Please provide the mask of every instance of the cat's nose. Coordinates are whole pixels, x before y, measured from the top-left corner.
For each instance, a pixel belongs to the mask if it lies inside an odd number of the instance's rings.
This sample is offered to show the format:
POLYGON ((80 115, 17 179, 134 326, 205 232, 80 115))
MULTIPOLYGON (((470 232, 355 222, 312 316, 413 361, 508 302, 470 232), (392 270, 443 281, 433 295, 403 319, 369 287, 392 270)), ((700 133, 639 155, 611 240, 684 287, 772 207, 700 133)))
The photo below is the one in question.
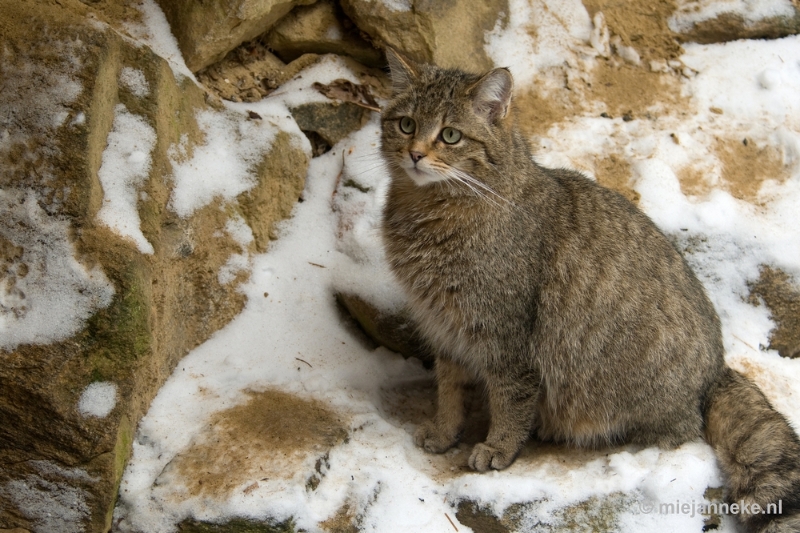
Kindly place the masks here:
POLYGON ((416 163, 420 160, 426 155, 422 153, 417 151, 410 151, 410 156, 413 162, 416 163))

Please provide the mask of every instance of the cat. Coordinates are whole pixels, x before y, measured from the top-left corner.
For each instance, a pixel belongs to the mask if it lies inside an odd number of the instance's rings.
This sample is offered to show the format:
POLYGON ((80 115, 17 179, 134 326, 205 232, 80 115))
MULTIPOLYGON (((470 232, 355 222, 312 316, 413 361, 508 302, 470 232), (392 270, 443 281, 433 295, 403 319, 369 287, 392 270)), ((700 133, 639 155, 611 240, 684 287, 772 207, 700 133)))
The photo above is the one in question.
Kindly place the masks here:
POLYGON ((800 440, 784 417, 773 409, 758 387, 725 364, 719 319, 702 286, 682 256, 652 221, 621 195, 574 171, 538 166, 523 135, 516 129, 511 101, 513 80, 509 70, 500 67, 482 75, 415 63, 389 48, 387 52, 393 96, 381 113, 381 153, 391 177, 383 214, 382 233, 389 266, 407 294, 410 312, 436 357, 437 409, 434 419, 419 426, 413 440, 427 451, 440 454, 456 444, 465 422, 465 386, 476 381, 485 387, 491 421, 486 441, 475 445, 467 463, 479 472, 508 467, 532 433, 542 439, 587 446, 632 443, 669 449, 704 436, 716 452, 727 483, 729 500, 766 505, 780 501, 784 515, 740 514, 740 518, 752 531, 800 531, 800 440))

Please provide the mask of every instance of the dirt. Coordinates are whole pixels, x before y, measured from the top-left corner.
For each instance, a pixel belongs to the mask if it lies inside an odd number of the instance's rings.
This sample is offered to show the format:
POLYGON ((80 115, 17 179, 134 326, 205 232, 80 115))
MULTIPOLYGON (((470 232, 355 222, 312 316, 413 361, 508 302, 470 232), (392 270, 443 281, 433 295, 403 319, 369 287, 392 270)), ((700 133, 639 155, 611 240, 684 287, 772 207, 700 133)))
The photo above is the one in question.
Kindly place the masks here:
POLYGON ((713 151, 722 166, 719 183, 714 183, 714 177, 719 170, 714 169, 710 161, 700 161, 685 167, 677 173, 682 192, 687 195, 704 196, 717 187, 725 190, 738 199, 758 205, 764 204, 765 199, 760 197, 759 192, 763 184, 768 181, 783 183, 790 177, 790 169, 784 164, 782 155, 778 149, 770 145, 760 145, 750 139, 718 138, 713 145, 713 151))
POLYGON ((360 529, 359 520, 350 504, 344 504, 337 512, 334 516, 323 522, 319 523, 320 528, 329 533, 358 533, 360 529))
POLYGON ((757 146, 754 142, 746 139, 718 139, 715 145, 715 151, 723 166, 722 176, 725 189, 729 191, 734 197, 748 201, 756 201, 760 187, 766 180, 775 180, 781 183, 788 179, 790 174, 784 164, 780 152, 773 146, 757 146))
POLYGON ((654 72, 643 66, 630 65, 612 57, 608 60, 600 58, 596 67, 588 74, 576 74, 563 66, 543 74, 542 79, 535 81, 531 89, 515 97, 519 126, 527 134, 539 136, 544 135, 551 126, 572 117, 585 115, 602 116, 610 119, 621 118, 626 121, 637 119, 655 119, 660 115, 688 106, 688 100, 680 95, 680 81, 677 73, 654 72), (553 79, 564 79, 559 89, 549 89, 553 79))
POLYGON ((670 30, 667 24, 669 18, 678 7, 677 0, 582 0, 591 18, 599 11, 603 11, 611 35, 619 35, 624 45, 634 47, 646 64, 650 59, 676 59, 682 54, 682 49, 675 33, 670 30))
POLYGON ((769 308, 772 319, 776 324, 774 329, 770 332, 768 349, 777 350, 782 357, 795 358, 800 357, 800 285, 783 271, 765 265, 761 270, 761 274, 758 280, 750 284, 750 302, 759 306, 762 302, 769 308))
POLYGON ((345 423, 341 417, 318 401, 303 399, 287 393, 271 390, 251 394, 248 401, 216 414, 210 420, 207 427, 187 451, 179 455, 165 471, 175 472, 190 496, 204 496, 224 500, 245 483, 250 482, 243 490, 253 492, 261 480, 293 477, 298 468, 311 457, 319 457, 322 462, 330 449, 344 440, 347 434, 345 423))
POLYGON ((634 204, 638 204, 641 195, 631 187, 631 179, 632 173, 630 163, 620 155, 612 153, 605 157, 596 157, 594 170, 598 182, 602 185, 618 191, 634 204))

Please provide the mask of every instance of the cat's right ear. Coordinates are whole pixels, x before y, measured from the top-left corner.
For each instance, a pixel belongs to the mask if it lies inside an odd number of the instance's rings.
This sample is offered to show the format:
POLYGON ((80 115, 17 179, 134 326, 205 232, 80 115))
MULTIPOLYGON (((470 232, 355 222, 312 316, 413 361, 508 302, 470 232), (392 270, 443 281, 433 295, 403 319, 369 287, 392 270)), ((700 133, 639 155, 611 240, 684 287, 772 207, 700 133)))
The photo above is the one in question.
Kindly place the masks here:
POLYGON ((386 47, 386 56, 390 70, 390 77, 392 84, 392 90, 395 95, 400 93, 412 85, 419 75, 419 72, 413 63, 390 47, 386 47))
POLYGON ((485 75, 470 88, 469 92, 472 96, 475 113, 493 123, 504 118, 508 112, 513 89, 513 78, 508 68, 496 68, 485 75))

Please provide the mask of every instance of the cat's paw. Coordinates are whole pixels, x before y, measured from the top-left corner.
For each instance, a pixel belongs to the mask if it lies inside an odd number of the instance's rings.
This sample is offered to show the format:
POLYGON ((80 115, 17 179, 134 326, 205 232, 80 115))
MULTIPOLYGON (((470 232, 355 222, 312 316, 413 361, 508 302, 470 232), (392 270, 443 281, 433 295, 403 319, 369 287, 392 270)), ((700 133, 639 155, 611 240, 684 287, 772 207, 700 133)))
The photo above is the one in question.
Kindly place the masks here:
POLYGON ((475 445, 470 456, 468 463, 471 468, 480 472, 484 472, 490 469, 502 470, 509 466, 513 461, 515 457, 515 453, 511 453, 489 446, 484 443, 480 443, 475 445))
POLYGON ((416 431, 414 437, 414 441, 416 445, 423 448, 427 451, 433 453, 442 453, 446 451, 456 443, 457 438, 446 435, 442 432, 440 432, 432 421, 422 423, 416 431))

